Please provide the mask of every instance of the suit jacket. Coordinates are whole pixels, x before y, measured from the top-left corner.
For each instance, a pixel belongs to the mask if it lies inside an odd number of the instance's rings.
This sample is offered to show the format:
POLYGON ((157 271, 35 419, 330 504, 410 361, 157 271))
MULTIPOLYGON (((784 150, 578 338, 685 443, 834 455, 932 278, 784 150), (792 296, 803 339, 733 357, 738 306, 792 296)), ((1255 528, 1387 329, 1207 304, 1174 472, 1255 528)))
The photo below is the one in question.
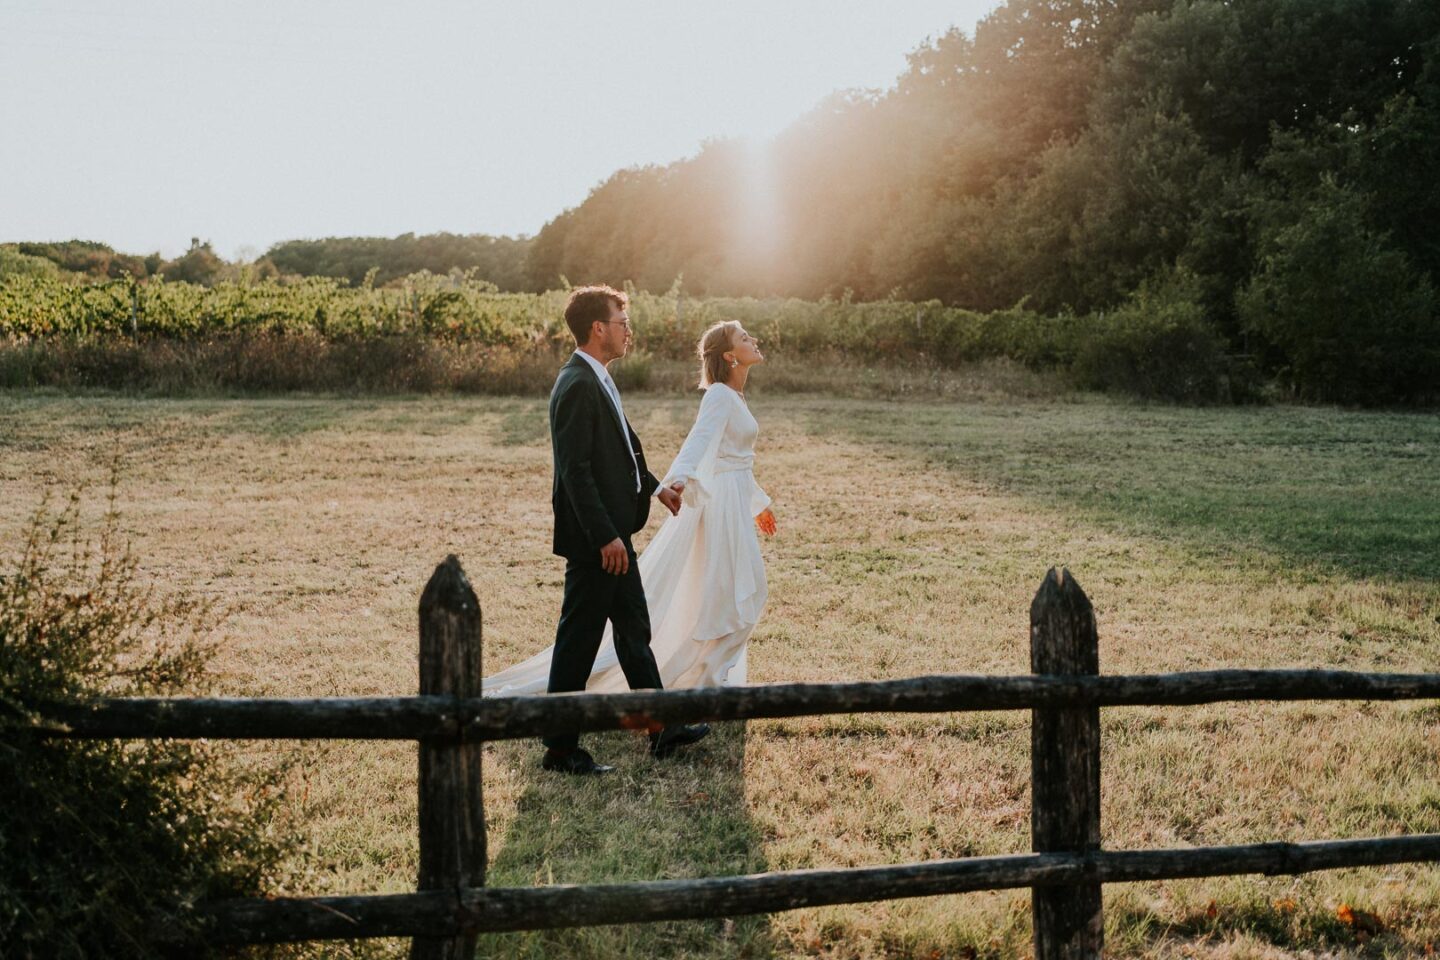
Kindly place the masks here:
POLYGON ((553 553, 574 561, 599 563, 599 549, 618 538, 631 550, 631 536, 648 521, 651 499, 660 481, 648 470, 639 438, 619 414, 592 367, 577 355, 562 368, 552 390, 549 407, 554 472, 552 503, 554 515, 553 553), (633 464, 624 439, 628 433, 636 457, 633 464), (641 487, 637 493, 635 467, 638 463, 641 487))

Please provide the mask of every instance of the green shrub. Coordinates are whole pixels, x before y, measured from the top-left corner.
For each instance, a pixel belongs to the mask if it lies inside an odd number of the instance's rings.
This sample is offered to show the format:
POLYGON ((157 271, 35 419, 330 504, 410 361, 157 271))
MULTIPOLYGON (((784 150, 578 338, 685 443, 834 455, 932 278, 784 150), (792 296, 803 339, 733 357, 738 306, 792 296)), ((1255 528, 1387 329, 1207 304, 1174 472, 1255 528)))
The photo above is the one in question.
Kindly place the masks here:
POLYGON ((0 811, 0 941, 8 958, 154 957, 162 952, 161 936, 194 929, 191 907, 200 899, 255 895, 274 886, 288 843, 277 823, 278 793, 274 774, 236 773, 202 743, 50 739, 35 735, 33 705, 49 701, 81 702, 100 696, 165 694, 192 689, 203 677, 209 609, 186 598, 159 600, 137 585, 135 561, 119 545, 114 510, 96 542, 80 535, 78 498, 57 516, 38 514, 13 570, 0 579, 0 779, 5 785, 0 811))
POLYGON ((640 349, 632 349, 625 357, 614 364, 612 371, 618 387, 624 391, 647 389, 651 383, 654 357, 648 352, 640 349))
POLYGON ((1073 361, 1076 349, 1076 332, 1080 325, 1075 317, 1067 315, 1046 316, 1018 306, 1008 310, 1000 310, 977 318, 980 322, 979 355, 986 357, 1005 357, 1036 370, 1067 366, 1073 361))
POLYGON ((1205 318, 1195 277, 1181 271, 1164 275, 1142 286, 1120 309, 1086 318, 1077 337, 1072 373, 1078 384, 1087 388, 1130 394, 1141 398, 1190 403, 1235 402, 1254 398, 1257 378, 1249 367, 1229 357, 1224 339, 1205 318))
POLYGON ((1299 199, 1273 217, 1261 232, 1261 267, 1236 299, 1242 323, 1280 349, 1287 363, 1281 372, 1300 396, 1308 399, 1370 405, 1431 399, 1440 394, 1440 301, 1428 275, 1417 270, 1390 238, 1368 226, 1365 197, 1325 179, 1313 197, 1299 199))
MULTIPOLYGON (((467 275, 439 277, 421 272, 383 290, 348 287, 336 280, 225 282, 208 287, 182 283, 110 281, 83 284, 19 277, 0 282, 0 387, 113 388, 171 393, 299 390, 381 392, 545 393, 573 344, 561 318, 565 291, 507 295, 467 275)), ((1253 373, 1225 357, 1225 342, 1202 320, 1198 282, 1153 282, 1111 316, 1046 315, 1018 306, 986 313, 926 302, 684 297, 678 286, 660 295, 630 289, 635 345, 615 372, 625 389, 652 389, 658 382, 655 364, 692 364, 701 332, 717 321, 736 320, 760 339, 769 358, 800 367, 822 363, 832 366, 830 380, 868 368, 949 371, 1005 360, 1042 375, 1074 368, 1082 385, 1152 397, 1210 402, 1253 395, 1253 373)))
POLYGON ((24 254, 11 245, 0 245, 0 282, 9 277, 25 276, 53 280, 60 280, 62 275, 58 266, 49 260, 36 256, 24 254))

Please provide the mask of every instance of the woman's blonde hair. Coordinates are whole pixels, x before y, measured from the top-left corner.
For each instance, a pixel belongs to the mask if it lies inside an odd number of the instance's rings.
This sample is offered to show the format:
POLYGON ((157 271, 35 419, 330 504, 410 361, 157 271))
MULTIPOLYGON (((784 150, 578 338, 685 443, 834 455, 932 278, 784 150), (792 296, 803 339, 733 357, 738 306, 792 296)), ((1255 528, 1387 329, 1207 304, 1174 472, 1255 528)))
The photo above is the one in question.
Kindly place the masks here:
POLYGON ((718 322, 706 330, 699 341, 698 352, 700 360, 700 387, 706 387, 714 383, 727 383, 732 369, 723 354, 734 347, 735 334, 741 329, 740 322, 731 320, 718 322))

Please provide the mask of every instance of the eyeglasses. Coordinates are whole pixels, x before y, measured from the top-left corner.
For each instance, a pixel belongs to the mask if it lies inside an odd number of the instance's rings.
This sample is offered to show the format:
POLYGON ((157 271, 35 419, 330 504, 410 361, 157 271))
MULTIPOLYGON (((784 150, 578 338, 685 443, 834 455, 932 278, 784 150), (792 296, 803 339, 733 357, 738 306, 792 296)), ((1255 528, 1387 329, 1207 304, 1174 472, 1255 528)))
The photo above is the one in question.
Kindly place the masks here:
POLYGON ((602 323, 623 325, 628 327, 631 326, 631 321, 628 319, 618 321, 608 320, 596 321, 602 323))

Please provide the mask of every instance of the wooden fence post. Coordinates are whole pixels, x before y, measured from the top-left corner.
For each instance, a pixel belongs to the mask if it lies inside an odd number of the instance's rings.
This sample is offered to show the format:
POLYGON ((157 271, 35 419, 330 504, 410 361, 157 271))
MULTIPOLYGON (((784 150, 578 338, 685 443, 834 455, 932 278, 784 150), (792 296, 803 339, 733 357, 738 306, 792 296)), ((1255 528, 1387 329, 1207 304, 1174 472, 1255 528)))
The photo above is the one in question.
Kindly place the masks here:
MULTIPOLYGON (((1098 706, 1032 710, 1032 847, 1035 852, 1088 852, 1100 849, 1100 735, 1098 706)), ((1054 675, 1098 675, 1098 636, 1091 603, 1068 570, 1050 568, 1031 605, 1031 672, 1054 675)), ((1102 891, 1099 882, 1033 887, 1034 960, 1077 960, 1100 957, 1103 943, 1102 891)))
MULTIPOLYGON (((448 739, 419 741, 419 889, 454 891, 459 914, 459 890, 485 884, 486 842, 481 783, 482 744, 448 739)), ((437 567, 423 591, 419 606, 420 650, 419 654, 420 694, 467 698, 480 696, 482 672, 482 618, 479 602, 457 558, 453 554, 437 567)), ((441 938, 417 937, 412 941, 411 960, 469 960, 475 955, 476 937, 472 934, 441 938)))

